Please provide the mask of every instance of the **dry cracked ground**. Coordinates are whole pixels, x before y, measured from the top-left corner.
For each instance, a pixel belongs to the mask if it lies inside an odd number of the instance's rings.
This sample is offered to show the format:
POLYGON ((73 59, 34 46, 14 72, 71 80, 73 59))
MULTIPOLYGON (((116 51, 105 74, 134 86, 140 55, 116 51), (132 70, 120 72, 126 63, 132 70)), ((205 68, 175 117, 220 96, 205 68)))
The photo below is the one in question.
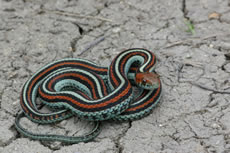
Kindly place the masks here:
MULTIPOLYGON (((0 0, 0 153, 83 153, 87 152, 102 153, 230 153, 230 0, 102 0, 62 0, 58 1, 52 0, 48 1, 44 0, 0 0), (160 74, 163 86, 163 95, 160 102, 150 115, 140 120, 125 123, 103 122, 101 134, 91 142, 71 145, 64 145, 58 142, 43 142, 31 140, 22 136, 15 130, 14 121, 16 114, 21 110, 19 102, 21 88, 26 80, 41 67, 54 60, 69 57, 77 57, 92 60, 101 65, 109 65, 114 56, 123 50, 134 47, 142 47, 150 50, 156 54, 158 61, 156 71, 160 74)), ((38 125, 25 118, 21 121, 28 129, 42 133, 54 133, 77 135, 91 127, 91 123, 73 118, 54 125, 38 125)))

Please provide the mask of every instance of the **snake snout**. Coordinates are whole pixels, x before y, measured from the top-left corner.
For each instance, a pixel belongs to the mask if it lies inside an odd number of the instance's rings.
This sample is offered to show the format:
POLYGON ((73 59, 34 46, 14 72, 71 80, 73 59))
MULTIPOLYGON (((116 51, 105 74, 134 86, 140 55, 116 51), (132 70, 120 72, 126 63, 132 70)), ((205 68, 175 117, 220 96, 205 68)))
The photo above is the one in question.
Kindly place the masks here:
POLYGON ((139 87, 149 90, 151 90, 155 89, 159 87, 159 75, 155 73, 151 72, 144 72, 142 73, 140 72, 136 74, 136 82, 139 87))

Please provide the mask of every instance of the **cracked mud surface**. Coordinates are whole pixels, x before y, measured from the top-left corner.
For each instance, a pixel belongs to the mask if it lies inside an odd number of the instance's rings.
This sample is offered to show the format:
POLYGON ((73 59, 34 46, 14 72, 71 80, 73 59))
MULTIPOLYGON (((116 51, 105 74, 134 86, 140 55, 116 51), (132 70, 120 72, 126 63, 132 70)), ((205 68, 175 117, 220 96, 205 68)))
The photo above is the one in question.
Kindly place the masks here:
MULTIPOLYGON (((52 153, 59 153, 64 152, 69 153, 100 152, 113 153, 134 153, 139 152, 148 153, 230 153, 230 147, 230 12, 230 0, 202 0, 198 1, 190 0, 126 0, 77 0, 45 1, 39 0, 35 1, 29 0, 0 0, 0 137, 0 153, 29 153, 33 152, 52 153), (20 111, 19 96, 23 83, 35 72, 41 67, 54 60, 69 57, 79 57, 91 60, 101 65, 109 65, 113 57, 121 51, 132 47, 142 47, 152 51, 159 57, 156 71, 160 74, 163 86, 163 95, 161 101, 149 116, 142 119, 128 123, 103 122, 102 133, 94 140, 90 142, 71 145, 63 145, 58 142, 49 143, 31 140, 23 137, 15 130, 14 123, 15 115, 20 111), (193 24, 195 33, 188 31, 188 27, 185 23, 186 19, 193 24), (92 48, 94 41, 101 41, 92 48)), ((78 135, 89 128, 92 124, 73 118, 54 125, 45 126, 36 124, 26 119, 21 120, 27 128, 41 132, 50 133, 54 131, 60 134, 78 135)))

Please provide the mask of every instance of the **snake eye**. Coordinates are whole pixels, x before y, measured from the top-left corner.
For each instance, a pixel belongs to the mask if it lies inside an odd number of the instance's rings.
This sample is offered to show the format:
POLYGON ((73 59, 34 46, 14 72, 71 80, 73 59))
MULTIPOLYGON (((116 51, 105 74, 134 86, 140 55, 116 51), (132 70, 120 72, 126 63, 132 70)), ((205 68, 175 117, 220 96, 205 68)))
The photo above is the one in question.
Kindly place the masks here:
POLYGON ((146 79, 143 79, 142 82, 143 85, 146 85, 147 81, 146 79))

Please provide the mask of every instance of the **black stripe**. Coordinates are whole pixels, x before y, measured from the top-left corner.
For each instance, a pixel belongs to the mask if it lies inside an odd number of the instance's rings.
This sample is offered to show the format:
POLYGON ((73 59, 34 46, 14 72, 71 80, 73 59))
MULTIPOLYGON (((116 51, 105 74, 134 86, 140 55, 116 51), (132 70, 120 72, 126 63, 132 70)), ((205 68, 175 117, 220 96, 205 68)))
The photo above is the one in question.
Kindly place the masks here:
MULTIPOLYGON (((65 71, 67 72, 63 72, 55 75, 49 78, 49 80, 48 80, 46 85, 45 83, 45 87, 48 91, 48 86, 49 82, 53 80, 56 77, 60 75, 72 73, 80 75, 87 78, 89 80, 93 83, 93 86, 90 85, 89 82, 77 77, 73 76, 65 76, 54 81, 54 83, 52 85, 52 89, 54 89, 54 86, 60 81, 67 79, 75 80, 81 83, 82 84, 84 84, 90 91, 92 95, 93 93, 93 88, 95 91, 97 99, 98 98, 100 98, 99 93, 99 92, 96 87, 96 83, 91 77, 86 74, 81 72, 71 71, 65 71)), ((93 75, 99 80, 100 80, 99 76, 98 76, 94 74, 91 75, 93 75)), ((102 88, 103 89, 102 85, 100 81, 98 81, 100 85, 102 88)))
MULTIPOLYGON (((102 110, 110 108, 116 105, 121 103, 128 97, 132 94, 132 88, 130 88, 128 92, 125 96, 120 98, 119 100, 104 107, 94 108, 90 108, 88 109, 80 107, 72 103, 72 102, 65 99, 57 99, 51 100, 44 97, 41 97, 41 99, 45 101, 50 102, 55 105, 55 102, 63 102, 67 103, 73 107, 79 110, 86 112, 91 112, 102 111, 102 110)), ((61 94, 57 94, 55 95, 63 96, 67 96, 73 99, 78 102, 83 104, 90 105, 100 104, 112 99, 120 94, 121 93, 115 92, 117 93, 113 94, 105 99, 106 100, 99 100, 99 102, 95 103, 94 102, 90 103, 86 103, 86 102, 70 94, 60 93, 61 94)), ((121 91, 125 90, 127 88, 127 84, 121 88, 121 91)), ((41 88, 40 88, 43 93, 44 93, 44 90, 41 88)), ((47 95, 49 95, 48 93, 47 95)))
MULTIPOLYGON (((30 87, 32 82, 33 82, 34 79, 38 77, 38 75, 39 75, 48 69, 58 64, 66 63, 68 62, 79 63, 89 65, 93 67, 101 68, 98 66, 96 66, 83 61, 81 61, 77 59, 74 60, 70 59, 72 60, 67 60, 57 61, 45 68, 41 68, 39 73, 33 76, 34 77, 30 79, 32 80, 28 83, 28 87, 30 87)), ((70 68, 78 68, 88 71, 92 70, 88 68, 78 65, 67 64, 63 64, 65 65, 59 66, 55 68, 50 71, 49 71, 39 78, 38 79, 34 84, 36 84, 42 80, 46 76, 50 74, 55 71, 60 70, 60 69, 69 67, 70 68)), ((107 73, 99 71, 93 70, 94 71, 94 72, 99 74, 102 75, 106 75, 107 73)), ((30 99, 32 102, 32 93, 34 89, 33 87, 32 87, 30 95, 31 99, 30 99)), ((28 88, 24 90, 26 91, 24 92, 28 93, 29 88, 28 88)), ((26 96, 26 100, 29 101, 28 96, 26 96)), ((29 104, 32 109, 33 107, 33 106, 29 104)))

